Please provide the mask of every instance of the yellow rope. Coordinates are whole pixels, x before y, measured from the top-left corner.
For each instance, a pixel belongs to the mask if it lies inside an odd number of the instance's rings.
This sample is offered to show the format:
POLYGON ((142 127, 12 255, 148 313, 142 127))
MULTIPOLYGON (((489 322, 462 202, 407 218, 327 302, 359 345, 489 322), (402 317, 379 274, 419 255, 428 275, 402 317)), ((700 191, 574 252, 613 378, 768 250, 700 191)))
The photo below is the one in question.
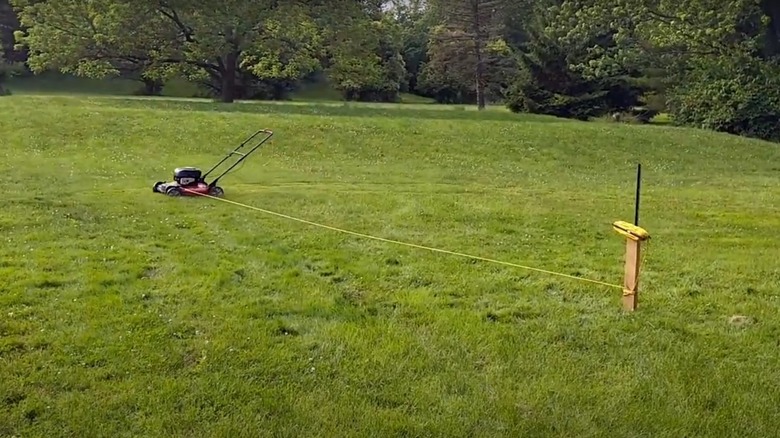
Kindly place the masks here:
POLYGON ((532 267, 514 263, 452 251, 389 239, 343 229, 310 221, 298 218, 284 214, 237 202, 200 193, 192 192, 202 196, 241 207, 310 225, 338 232, 373 240, 441 253, 457 256, 513 267, 567 278, 580 281, 588 282, 613 288, 623 289, 623 286, 552 271, 532 267))

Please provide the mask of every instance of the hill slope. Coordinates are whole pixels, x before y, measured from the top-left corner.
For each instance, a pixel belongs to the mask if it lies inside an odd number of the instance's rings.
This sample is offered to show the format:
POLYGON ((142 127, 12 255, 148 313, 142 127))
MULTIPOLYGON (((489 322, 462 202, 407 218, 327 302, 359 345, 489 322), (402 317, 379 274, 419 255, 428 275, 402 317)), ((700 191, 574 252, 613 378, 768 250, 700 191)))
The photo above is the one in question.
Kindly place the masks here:
POLYGON ((0 435, 238 435, 299 436, 434 435, 438 436, 567 435, 769 435, 777 413, 778 255, 780 149, 765 143, 692 130, 582 123, 491 111, 483 113, 436 108, 354 105, 238 104, 226 107, 201 102, 128 99, 11 96, 0 100, 0 152, 5 184, 0 265, 0 435), (364 239, 207 199, 172 199, 151 193, 153 181, 168 179, 174 166, 195 165, 206 169, 256 129, 274 129, 273 142, 223 181, 228 199, 336 227, 528 265, 610 283, 621 283, 623 242, 609 227, 612 220, 633 218, 633 166, 641 159, 645 176, 641 223, 654 236, 645 256, 640 310, 628 316, 619 310, 619 290, 565 278, 364 239))

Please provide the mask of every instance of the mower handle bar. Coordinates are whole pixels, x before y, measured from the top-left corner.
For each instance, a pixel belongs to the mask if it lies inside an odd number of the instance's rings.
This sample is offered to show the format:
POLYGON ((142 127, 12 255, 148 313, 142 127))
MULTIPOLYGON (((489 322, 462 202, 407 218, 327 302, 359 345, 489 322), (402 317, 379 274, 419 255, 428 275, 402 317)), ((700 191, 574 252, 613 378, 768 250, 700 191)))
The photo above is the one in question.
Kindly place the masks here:
POLYGON ((272 130, 262 129, 253 134, 233 150, 228 153, 224 158, 205 173, 201 178, 205 178, 218 167, 234 155, 240 155, 241 157, 220 175, 212 181, 209 185, 212 186, 216 185, 217 181, 235 167, 252 153, 259 148, 271 138, 274 134, 272 130), (244 146, 261 133, 267 135, 251 149, 244 153, 238 151, 244 147, 244 146))

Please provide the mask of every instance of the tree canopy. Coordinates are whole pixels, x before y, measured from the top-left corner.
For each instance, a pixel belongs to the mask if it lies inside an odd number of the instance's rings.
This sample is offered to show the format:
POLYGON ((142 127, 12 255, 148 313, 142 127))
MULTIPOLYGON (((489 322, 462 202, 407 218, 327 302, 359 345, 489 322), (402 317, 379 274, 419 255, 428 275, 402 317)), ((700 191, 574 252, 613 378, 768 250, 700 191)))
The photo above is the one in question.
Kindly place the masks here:
POLYGON ((448 103, 473 104, 481 109, 497 103, 513 110, 587 120, 595 117, 644 114, 635 120, 644 121, 657 112, 667 112, 675 123, 771 139, 780 139, 780 129, 775 122, 780 94, 776 83, 780 73, 780 2, 765 0, 501 0, 147 0, 0 0, 0 20, 6 57, 13 44, 26 51, 26 66, 34 73, 51 70, 91 77, 121 76, 144 82, 146 94, 159 93, 163 84, 176 77, 193 81, 224 102, 255 98, 285 98, 296 86, 322 80, 348 100, 398 101, 402 92, 415 93, 448 103), (9 28, 16 27, 15 41, 8 41, 9 28))
POLYGON ((737 0, 729 2, 710 0, 644 0, 640 2, 624 0, 566 0, 553 9, 556 19, 545 29, 566 47, 576 47, 583 41, 604 38, 608 43, 593 43, 586 47, 585 56, 570 62, 570 68, 590 78, 605 78, 632 69, 646 72, 654 68, 663 70, 666 107, 675 123, 776 140, 780 139, 780 124, 776 121, 780 108, 780 90, 777 86, 780 70, 778 61, 780 5, 770 0, 737 0))

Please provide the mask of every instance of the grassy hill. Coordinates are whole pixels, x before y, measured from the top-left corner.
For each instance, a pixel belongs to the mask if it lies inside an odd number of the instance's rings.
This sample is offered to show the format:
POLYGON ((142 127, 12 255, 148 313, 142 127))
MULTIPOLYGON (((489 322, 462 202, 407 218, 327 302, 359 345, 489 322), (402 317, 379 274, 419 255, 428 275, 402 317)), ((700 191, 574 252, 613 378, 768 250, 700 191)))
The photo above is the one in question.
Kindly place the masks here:
POLYGON ((0 154, 4 183, 0 257, 0 436, 586 436, 769 436, 776 430, 780 277, 776 232, 780 225, 780 148, 771 144, 695 130, 568 121, 496 111, 456 110, 446 106, 273 103, 244 103, 222 106, 202 101, 19 95, 0 99, 0 154), (587 282, 366 239, 205 198, 168 198, 151 192, 153 182, 170 178, 174 166, 208 166, 260 127, 276 131, 273 141, 222 183, 229 200, 356 232, 498 259, 610 283, 622 282, 623 240, 610 229, 612 220, 632 220, 634 164, 641 159, 645 176, 641 223, 654 236, 646 251, 639 311, 627 315, 620 310, 620 290, 587 282))

